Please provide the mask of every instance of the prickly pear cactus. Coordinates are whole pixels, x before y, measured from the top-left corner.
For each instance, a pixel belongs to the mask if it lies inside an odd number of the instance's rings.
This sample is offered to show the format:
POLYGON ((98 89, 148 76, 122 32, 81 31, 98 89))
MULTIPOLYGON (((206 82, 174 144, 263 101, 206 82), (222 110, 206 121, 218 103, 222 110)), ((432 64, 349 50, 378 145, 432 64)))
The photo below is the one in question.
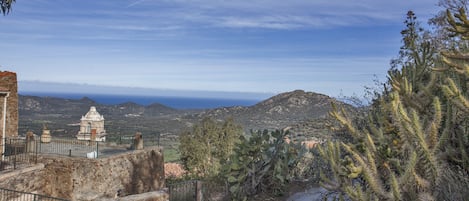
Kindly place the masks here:
POLYGON ((286 185, 291 180, 290 168, 295 165, 300 155, 304 152, 299 144, 287 143, 284 139, 288 132, 278 131, 280 130, 269 132, 265 130, 262 132, 259 131, 251 134, 249 138, 243 136, 225 170, 230 192, 233 200, 246 200, 247 196, 255 194, 259 192, 270 192, 274 195, 280 195, 284 192, 286 185))

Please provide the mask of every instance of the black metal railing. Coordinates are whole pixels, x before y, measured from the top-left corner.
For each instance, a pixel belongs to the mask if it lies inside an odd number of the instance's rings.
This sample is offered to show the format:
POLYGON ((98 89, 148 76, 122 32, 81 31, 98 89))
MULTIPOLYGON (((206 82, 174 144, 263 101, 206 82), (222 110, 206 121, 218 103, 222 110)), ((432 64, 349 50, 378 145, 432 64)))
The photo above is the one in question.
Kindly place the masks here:
POLYGON ((169 201, 202 201, 202 185, 201 181, 197 180, 187 180, 189 181, 185 181, 176 183, 167 184, 169 196, 169 201))
POLYGON ((37 163, 37 142, 33 140, 29 141, 25 139, 5 139, 5 145, 2 144, 0 147, 1 148, 0 152, 3 152, 0 161, 0 171, 10 169, 17 169, 17 167, 23 164, 28 164, 37 163))
POLYGON ((229 195, 228 188, 227 184, 223 182, 220 183, 220 181, 218 182, 210 181, 208 182, 203 182, 202 185, 201 189, 203 197, 203 201, 222 200, 230 200, 228 199, 227 199, 229 195))
POLYGON ((191 180, 187 181, 181 182, 176 183, 168 184, 169 198, 170 201, 186 201, 195 200, 196 196, 196 180, 191 180))
POLYGON ((58 198, 32 193, 23 192, 19 191, 2 188, 0 188, 0 200, 3 201, 52 201, 69 201, 66 199, 58 198))
POLYGON ((169 180, 165 180, 169 183, 166 184, 168 191, 169 197, 169 201, 200 201, 223 200, 227 200, 228 196, 227 186, 219 182, 206 182, 199 180, 189 180, 176 182, 169 180))
POLYGON ((75 138, 51 138, 50 142, 44 143, 38 142, 38 153, 45 154, 51 154, 68 156, 73 157, 87 157, 98 158, 99 148, 99 142, 95 141, 87 140, 79 140, 75 138))
POLYGON ((106 143, 114 143, 118 145, 123 145, 132 144, 135 138, 135 136, 133 135, 108 135, 106 138, 106 143))
MULTIPOLYGON (((98 158, 100 154, 100 147, 104 150, 110 141, 120 145, 129 145, 128 149, 132 149, 135 139, 135 135, 121 135, 113 136, 111 134, 106 142, 101 142, 89 140, 79 140, 75 138, 53 137, 42 142, 40 137, 23 138, 21 137, 5 138, 5 145, 0 144, 0 154, 3 150, 5 146, 5 150, 0 161, 0 171, 3 170, 12 168, 16 169, 19 163, 37 163, 38 154, 47 154, 77 157, 98 158)), ((159 145, 159 135, 149 135, 147 136, 143 136, 143 140, 144 146, 154 146, 159 145)))
MULTIPOLYGON (((129 145, 133 144, 135 139, 135 135, 122 135, 110 134, 106 136, 106 143, 113 143, 119 145, 129 145)), ((156 135, 142 135, 144 144, 144 146, 159 146, 160 144, 160 135, 158 134, 154 134, 156 135)))
POLYGON ((46 143, 42 143, 39 138, 35 139, 11 138, 5 138, 5 144, 0 144, 0 153, 4 151, 0 159, 0 170, 17 169, 20 165, 37 163, 38 154, 48 154, 68 156, 73 157, 99 158, 99 142, 93 141, 85 141, 72 138, 54 138, 46 143))

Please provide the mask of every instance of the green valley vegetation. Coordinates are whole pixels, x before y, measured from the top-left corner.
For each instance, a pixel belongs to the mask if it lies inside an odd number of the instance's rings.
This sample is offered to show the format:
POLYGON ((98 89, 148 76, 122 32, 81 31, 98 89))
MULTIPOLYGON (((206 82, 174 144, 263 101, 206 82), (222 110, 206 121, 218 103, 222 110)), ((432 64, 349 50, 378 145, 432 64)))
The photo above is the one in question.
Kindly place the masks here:
POLYGON ((344 110, 337 108, 331 113, 350 134, 350 140, 330 142, 320 148, 321 154, 330 166, 330 174, 322 177, 322 185, 333 193, 333 196, 344 200, 465 200, 469 195, 467 188, 469 184, 469 100, 468 96, 469 64, 468 44, 469 34, 469 21, 463 8, 454 14, 448 10, 446 17, 452 38, 448 38, 448 43, 432 37, 420 27, 413 12, 409 12, 405 21, 406 29, 401 32, 404 43, 397 59, 392 62, 393 66, 388 73, 388 79, 383 91, 374 100, 365 121, 356 121, 344 110))
POLYGON ((192 130, 183 132, 180 136, 180 144, 179 148, 181 161, 188 172, 193 176, 206 178, 218 175, 220 172, 222 164, 226 163, 226 162, 234 150, 235 145, 243 134, 242 127, 234 122, 233 119, 228 119, 223 122, 216 122, 215 120, 208 118, 204 118, 200 123, 193 126, 192 130))
POLYGON ((188 173, 190 178, 199 178, 209 182, 213 186, 223 186, 228 185, 228 192, 233 200, 240 200, 247 199, 248 196, 255 195, 259 193, 265 193, 278 196, 283 194, 292 178, 294 168, 302 158, 302 154, 306 153, 307 149, 299 143, 295 143, 288 139, 290 133, 278 130, 272 131, 265 130, 263 131, 252 132, 248 135, 243 133, 242 127, 234 123, 233 119, 228 119, 222 122, 217 122, 209 118, 205 118, 198 124, 194 125, 191 131, 186 131, 180 135, 180 145, 179 149, 181 156, 181 160, 188 173))

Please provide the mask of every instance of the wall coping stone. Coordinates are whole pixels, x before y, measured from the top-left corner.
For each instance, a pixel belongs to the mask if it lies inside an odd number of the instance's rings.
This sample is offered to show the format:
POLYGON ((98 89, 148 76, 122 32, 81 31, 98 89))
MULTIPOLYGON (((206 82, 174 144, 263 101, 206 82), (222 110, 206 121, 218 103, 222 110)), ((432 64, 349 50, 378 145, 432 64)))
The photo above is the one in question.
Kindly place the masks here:
POLYGON ((169 194, 166 192, 162 190, 160 191, 155 191, 139 194, 126 196, 124 197, 120 197, 109 199, 99 199, 102 201, 168 201, 169 199, 169 194))
POLYGON ((2 180, 2 181, 11 177, 16 177, 16 176, 30 172, 38 171, 43 169, 45 167, 44 164, 40 163, 39 163, 32 166, 27 167, 11 171, 11 172, 4 173, 0 174, 0 180, 2 180))

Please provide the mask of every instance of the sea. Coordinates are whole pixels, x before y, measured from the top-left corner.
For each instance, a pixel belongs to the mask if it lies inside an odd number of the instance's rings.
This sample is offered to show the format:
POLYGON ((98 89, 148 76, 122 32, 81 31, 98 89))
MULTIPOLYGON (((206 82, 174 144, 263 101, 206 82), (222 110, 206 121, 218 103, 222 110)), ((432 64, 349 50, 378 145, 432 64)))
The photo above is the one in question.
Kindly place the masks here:
POLYGON ((207 98, 191 97, 177 97, 155 96, 139 96, 119 95, 97 94, 86 94, 64 93, 56 93, 34 92, 20 92, 21 95, 27 95, 43 97, 53 97, 71 99, 80 99, 84 97, 87 97, 97 102, 97 103, 111 105, 124 103, 129 102, 133 102, 138 104, 147 106, 154 103, 158 103, 172 108, 179 109, 210 109, 222 107, 241 106, 251 106, 261 101, 262 100, 250 99, 207 98))

